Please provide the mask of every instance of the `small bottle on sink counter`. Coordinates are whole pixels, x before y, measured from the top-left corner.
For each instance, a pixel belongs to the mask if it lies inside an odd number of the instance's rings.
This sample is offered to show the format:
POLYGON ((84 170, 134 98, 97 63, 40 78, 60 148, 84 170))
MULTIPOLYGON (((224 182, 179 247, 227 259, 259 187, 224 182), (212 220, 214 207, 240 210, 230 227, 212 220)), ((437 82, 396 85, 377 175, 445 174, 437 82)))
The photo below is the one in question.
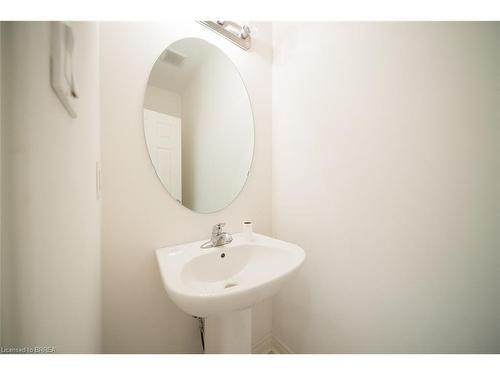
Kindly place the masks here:
POLYGON ((242 233, 244 238, 250 241, 253 240, 253 236, 252 221, 244 221, 242 225, 242 233))

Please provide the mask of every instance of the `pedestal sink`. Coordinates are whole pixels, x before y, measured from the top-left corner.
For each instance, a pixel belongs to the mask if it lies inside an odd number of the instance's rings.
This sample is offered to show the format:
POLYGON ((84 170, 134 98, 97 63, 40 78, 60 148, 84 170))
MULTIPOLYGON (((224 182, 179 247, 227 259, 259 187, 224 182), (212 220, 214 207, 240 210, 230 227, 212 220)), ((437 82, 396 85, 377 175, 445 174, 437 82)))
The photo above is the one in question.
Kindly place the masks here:
POLYGON ((251 307, 260 301, 277 293, 286 281, 298 270, 305 258, 304 250, 296 245, 254 233, 250 239, 241 234, 235 234, 231 243, 222 246, 205 249, 199 248, 206 240, 158 249, 156 253, 163 282, 168 295, 179 308, 192 316, 205 318, 205 353, 251 353, 251 307))

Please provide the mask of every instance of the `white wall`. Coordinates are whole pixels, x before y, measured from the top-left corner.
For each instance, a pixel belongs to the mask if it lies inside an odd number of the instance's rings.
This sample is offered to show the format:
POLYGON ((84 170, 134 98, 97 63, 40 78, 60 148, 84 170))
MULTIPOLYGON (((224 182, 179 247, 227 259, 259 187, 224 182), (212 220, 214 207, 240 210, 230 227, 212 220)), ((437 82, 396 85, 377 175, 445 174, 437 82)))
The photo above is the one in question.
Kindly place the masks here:
POLYGON ((78 118, 72 120, 51 89, 49 77, 50 26, 48 22, 17 22, 2 24, 2 81, 3 193, 2 212, 3 346, 55 346, 58 353, 71 352, 100 352, 100 237, 99 204, 96 198, 95 164, 99 157, 99 105, 98 26, 94 23, 72 23, 75 41, 74 66, 78 92, 78 118))
POLYGON ((499 234, 498 200, 499 156, 498 95, 500 62, 498 44, 500 30, 498 23, 283 24, 278 22, 273 28, 274 61, 273 70, 273 232, 276 237, 302 245, 308 254, 304 267, 273 303, 273 334, 297 353, 437 353, 500 352, 500 324, 498 264, 499 234))
POLYGON ((2 346, 2 283, 2 235, 1 231, 2 225, 2 104, 2 42, 2 22, 0 22, 0 346, 2 346))
MULTIPOLYGON (((192 21, 176 23, 102 23, 100 28, 101 44, 101 105, 103 184, 102 231, 103 259, 103 336, 105 352, 138 353, 179 353, 200 351, 201 347, 196 321, 178 309, 168 297, 162 285, 153 250, 163 246, 209 238, 212 225, 224 221, 228 223, 227 229, 231 232, 240 231, 240 222, 248 217, 255 222, 255 230, 269 235, 271 230, 271 170, 269 162, 271 155, 271 28, 269 23, 255 24, 252 35, 254 47, 248 54, 209 30, 192 21), (225 51, 238 67, 248 88, 254 113, 256 132, 256 144, 253 164, 248 181, 241 194, 229 207, 215 214, 197 214, 177 204, 162 186, 155 173, 145 144, 142 118, 144 93, 150 70, 157 58, 167 46, 175 40, 186 37, 202 37, 225 51)), ((258 340, 270 332, 270 302, 266 301, 256 309, 253 321, 254 339, 258 340)))
POLYGON ((231 203, 241 191, 251 164, 254 144, 254 132, 252 112, 245 87, 235 66, 221 51, 212 49, 207 52, 182 93, 182 168, 183 204, 197 212, 215 212, 231 203))
POLYGON ((144 100, 144 108, 154 111, 163 113, 178 117, 181 117, 181 96, 178 94, 168 90, 149 85, 148 85, 146 89, 144 100))

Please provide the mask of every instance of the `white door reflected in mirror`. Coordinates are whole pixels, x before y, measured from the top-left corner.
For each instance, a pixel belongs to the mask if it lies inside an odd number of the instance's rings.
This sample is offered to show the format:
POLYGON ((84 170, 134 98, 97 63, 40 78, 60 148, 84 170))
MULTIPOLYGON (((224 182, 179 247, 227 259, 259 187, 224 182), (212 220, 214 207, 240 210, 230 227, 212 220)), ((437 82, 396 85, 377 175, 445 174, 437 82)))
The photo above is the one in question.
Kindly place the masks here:
POLYGON ((173 198, 187 208, 200 213, 209 213, 219 211, 228 205, 238 196, 244 185, 252 163, 254 143, 254 128, 251 107, 247 92, 238 70, 232 62, 220 49, 201 39, 187 38, 175 42, 162 53, 155 63, 150 74, 144 100, 144 128, 146 142, 152 163, 160 181, 173 198))
POLYGON ((147 145, 153 165, 161 182, 178 202, 182 202, 182 188, 181 165, 182 161, 181 144, 181 118, 158 112, 144 109, 144 124, 146 141, 147 145))

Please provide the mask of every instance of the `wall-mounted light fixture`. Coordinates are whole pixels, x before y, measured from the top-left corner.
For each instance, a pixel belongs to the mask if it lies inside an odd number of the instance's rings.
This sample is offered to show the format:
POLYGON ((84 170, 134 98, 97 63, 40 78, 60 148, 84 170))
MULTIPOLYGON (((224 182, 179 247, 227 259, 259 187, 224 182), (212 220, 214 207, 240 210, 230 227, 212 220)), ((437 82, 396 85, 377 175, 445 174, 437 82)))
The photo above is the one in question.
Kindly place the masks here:
POLYGON ((241 26, 233 21, 197 21, 201 24, 214 31, 218 33, 241 48, 245 50, 249 50, 251 46, 251 37, 250 35, 251 31, 248 25, 241 26))

